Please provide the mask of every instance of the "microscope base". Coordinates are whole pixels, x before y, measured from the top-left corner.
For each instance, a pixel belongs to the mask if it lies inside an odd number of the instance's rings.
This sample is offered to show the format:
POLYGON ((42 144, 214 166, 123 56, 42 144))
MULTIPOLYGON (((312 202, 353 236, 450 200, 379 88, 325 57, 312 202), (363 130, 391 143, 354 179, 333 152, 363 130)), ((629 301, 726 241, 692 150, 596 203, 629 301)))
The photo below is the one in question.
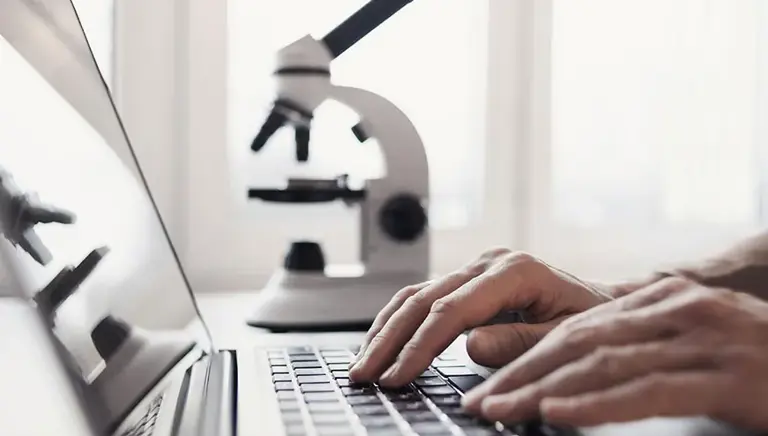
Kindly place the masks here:
POLYGON ((275 332, 298 331, 364 331, 369 327, 378 313, 401 288, 425 281, 425 274, 392 274, 345 276, 332 277, 321 273, 295 273, 281 270, 274 275, 260 295, 257 309, 247 322, 250 326, 268 329, 275 332))

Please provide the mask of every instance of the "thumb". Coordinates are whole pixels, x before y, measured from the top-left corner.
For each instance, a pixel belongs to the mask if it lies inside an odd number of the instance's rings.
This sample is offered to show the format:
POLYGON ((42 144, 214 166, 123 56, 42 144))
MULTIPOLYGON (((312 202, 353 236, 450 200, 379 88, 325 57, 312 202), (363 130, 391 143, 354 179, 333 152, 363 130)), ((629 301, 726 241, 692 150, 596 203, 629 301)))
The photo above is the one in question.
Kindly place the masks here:
POLYGON ((538 324, 524 324, 520 323, 495 325, 476 328, 471 331, 468 337, 466 345, 468 354, 473 361, 480 365, 495 368, 500 368, 519 357, 535 345, 549 333, 561 320, 538 324))

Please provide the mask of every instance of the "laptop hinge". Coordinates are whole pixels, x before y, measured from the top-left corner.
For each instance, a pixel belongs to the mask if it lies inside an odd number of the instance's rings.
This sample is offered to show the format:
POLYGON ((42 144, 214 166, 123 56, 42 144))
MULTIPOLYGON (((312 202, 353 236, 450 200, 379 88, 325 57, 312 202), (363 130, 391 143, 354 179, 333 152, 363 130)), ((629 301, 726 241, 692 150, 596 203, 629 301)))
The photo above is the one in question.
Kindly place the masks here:
POLYGON ((178 421, 174 427, 174 436, 235 436, 236 366, 234 353, 230 351, 220 351, 199 361, 190 368, 186 392, 182 396, 184 403, 181 407, 182 413, 177 417, 178 421))

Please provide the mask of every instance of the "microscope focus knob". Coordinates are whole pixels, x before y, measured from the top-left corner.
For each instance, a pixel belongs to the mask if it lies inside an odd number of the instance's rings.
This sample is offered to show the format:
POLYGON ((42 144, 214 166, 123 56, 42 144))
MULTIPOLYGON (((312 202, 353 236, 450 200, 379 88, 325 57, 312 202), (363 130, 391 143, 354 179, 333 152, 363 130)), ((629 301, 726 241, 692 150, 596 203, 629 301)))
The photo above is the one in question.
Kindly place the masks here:
POLYGON ((396 241, 403 242, 412 242, 422 235, 427 226, 427 214, 419 198, 406 194, 402 194, 394 197, 388 200, 383 206, 380 211, 379 221, 382 228, 387 235, 396 241))

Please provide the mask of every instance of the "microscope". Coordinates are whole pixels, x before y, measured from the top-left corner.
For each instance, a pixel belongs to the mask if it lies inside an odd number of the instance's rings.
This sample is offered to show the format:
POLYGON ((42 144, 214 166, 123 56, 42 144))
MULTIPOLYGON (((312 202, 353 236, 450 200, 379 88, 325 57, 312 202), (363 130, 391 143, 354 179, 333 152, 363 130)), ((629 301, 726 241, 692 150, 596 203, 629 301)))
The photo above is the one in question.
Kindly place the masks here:
POLYGON ((285 189, 249 189, 248 198, 273 203, 309 205, 337 201, 361 208, 360 265, 349 267, 326 265, 321 245, 312 241, 294 241, 285 257, 283 268, 276 272, 261 293, 258 308, 248 321, 250 325, 278 331, 297 330, 350 330, 367 328, 378 312, 400 288, 428 280, 430 259, 427 210, 429 199, 429 173, 425 149, 416 128, 402 111, 386 98, 366 90, 333 84, 330 63, 413 0, 371 0, 320 40, 307 35, 278 51, 275 75, 278 92, 271 111, 251 145, 254 152, 261 150, 278 130, 284 127, 293 127, 297 162, 308 162, 310 155, 310 143, 313 112, 326 100, 334 100, 353 110, 359 117, 359 122, 350 129, 361 145, 372 139, 377 140, 386 164, 386 177, 366 181, 363 189, 352 189, 345 174, 332 179, 289 179, 285 189))

